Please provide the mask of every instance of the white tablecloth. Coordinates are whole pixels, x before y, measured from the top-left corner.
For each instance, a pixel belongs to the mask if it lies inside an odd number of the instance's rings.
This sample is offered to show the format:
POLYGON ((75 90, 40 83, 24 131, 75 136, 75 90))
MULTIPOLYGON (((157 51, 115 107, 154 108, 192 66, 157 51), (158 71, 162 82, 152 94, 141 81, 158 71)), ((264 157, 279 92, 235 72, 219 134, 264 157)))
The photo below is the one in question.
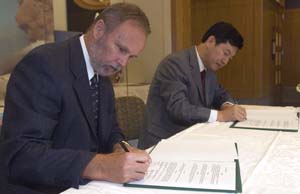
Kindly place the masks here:
MULTIPOLYGON (((181 139, 196 139, 199 137, 209 136, 218 139, 225 139, 234 141, 238 143, 239 158, 240 164, 243 188, 243 194, 300 194, 300 133, 290 132, 284 132, 257 130, 230 128, 231 123, 221 123, 217 122, 213 123, 197 124, 178 134, 170 138, 181 139)), ((95 193, 101 194, 104 193, 108 194, 127 193, 159 194, 162 193, 194 193, 196 192, 150 189, 126 188, 120 184, 116 184, 98 181, 94 181, 85 186, 81 186, 79 190, 71 189, 64 192, 64 194, 95 193)), ((266 108, 270 107, 262 107, 266 108)))

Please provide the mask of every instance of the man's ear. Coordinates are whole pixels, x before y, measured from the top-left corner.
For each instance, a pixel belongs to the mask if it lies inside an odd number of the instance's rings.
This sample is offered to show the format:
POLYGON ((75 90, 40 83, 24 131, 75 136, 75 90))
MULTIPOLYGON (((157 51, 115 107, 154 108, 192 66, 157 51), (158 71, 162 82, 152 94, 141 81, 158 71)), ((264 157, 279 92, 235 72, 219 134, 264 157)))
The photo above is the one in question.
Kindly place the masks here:
POLYGON ((209 47, 215 46, 216 44, 216 40, 215 36, 211 35, 211 37, 210 35, 206 41, 206 45, 209 47))
POLYGON ((101 19, 97 21, 94 25, 93 31, 93 35, 96 40, 100 38, 104 35, 106 26, 105 25, 104 21, 101 19))

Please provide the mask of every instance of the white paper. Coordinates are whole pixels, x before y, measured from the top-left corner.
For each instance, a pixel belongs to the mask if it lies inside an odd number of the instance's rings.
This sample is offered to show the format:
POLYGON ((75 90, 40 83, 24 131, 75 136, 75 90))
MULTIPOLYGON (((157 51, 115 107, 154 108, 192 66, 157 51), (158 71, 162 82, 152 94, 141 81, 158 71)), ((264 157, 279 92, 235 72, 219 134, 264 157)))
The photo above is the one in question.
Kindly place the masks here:
POLYGON ((281 109, 279 110, 273 109, 271 110, 247 110, 247 120, 240 122, 236 123, 234 127, 251 128, 271 129, 275 130, 277 129, 280 130, 298 130, 299 128, 299 120, 297 117, 295 110, 291 109, 281 109))
POLYGON ((200 138, 199 139, 191 140, 163 140, 155 147, 151 153, 151 158, 158 160, 167 160, 178 161, 182 160, 186 161, 187 160, 210 161, 228 161, 232 162, 233 160, 237 158, 237 153, 235 148, 235 144, 231 141, 229 141, 213 138, 215 137, 210 137, 200 138))
POLYGON ((178 188, 201 189, 224 190, 230 190, 234 191, 236 188, 236 164, 234 160, 237 158, 237 154, 234 142, 223 140, 218 140, 212 137, 207 137, 205 138, 200 138, 197 140, 163 140, 151 151, 150 155, 152 159, 152 163, 151 163, 147 173, 143 180, 128 183, 129 185, 134 186, 157 187, 178 188))
POLYGON ((143 180, 139 181, 131 182, 130 184, 146 185, 151 186, 177 187, 179 188, 210 189, 235 190, 236 171, 235 162, 215 162, 193 161, 182 161, 178 162, 172 161, 154 161, 150 166, 148 170, 147 174, 143 180))

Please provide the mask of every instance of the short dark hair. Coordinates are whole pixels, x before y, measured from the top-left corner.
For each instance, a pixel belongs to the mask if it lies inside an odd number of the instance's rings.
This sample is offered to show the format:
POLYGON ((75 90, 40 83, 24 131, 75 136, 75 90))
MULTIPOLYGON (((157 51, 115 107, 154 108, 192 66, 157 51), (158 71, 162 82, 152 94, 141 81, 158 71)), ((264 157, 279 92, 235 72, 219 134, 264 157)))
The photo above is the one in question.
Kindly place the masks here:
POLYGON ((230 44, 239 48, 240 50, 243 46, 243 38, 241 34, 238 31, 232 24, 225 22, 217 22, 209 28, 202 38, 202 42, 205 42, 209 37, 210 36, 214 36, 216 40, 216 44, 229 42, 230 44))
POLYGON ((150 24, 148 19, 144 12, 137 6, 133 4, 129 3, 116 3, 104 9, 96 18, 92 25, 96 23, 98 20, 102 19, 105 23, 107 32, 109 32, 122 23, 128 20, 132 20, 136 22, 137 25, 141 27, 144 31, 146 35, 150 34, 151 33, 150 24))

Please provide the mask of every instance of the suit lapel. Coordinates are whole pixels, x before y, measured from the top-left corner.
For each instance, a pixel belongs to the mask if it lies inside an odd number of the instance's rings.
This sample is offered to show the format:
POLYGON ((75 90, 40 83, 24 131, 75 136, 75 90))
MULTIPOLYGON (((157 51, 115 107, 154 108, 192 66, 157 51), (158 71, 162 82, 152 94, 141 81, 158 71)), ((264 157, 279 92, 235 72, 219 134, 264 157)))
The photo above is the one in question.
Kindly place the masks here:
MULTIPOLYGON (((206 97, 205 95, 204 97, 202 84, 200 70, 199 66, 195 49, 195 46, 194 46, 189 50, 190 56, 190 60, 191 70, 192 78, 194 81, 197 87, 198 93, 202 100, 203 104, 207 105, 206 104, 206 97)), ((205 87, 205 94, 207 94, 207 87, 205 87)), ((207 86, 207 75, 206 78, 206 85, 204 86, 207 86)))
POLYGON ((75 78, 73 83, 73 87, 76 94, 79 102, 79 106, 80 106, 89 125, 89 127, 92 132, 96 137, 98 135, 97 134, 96 130, 93 125, 94 121, 93 119, 92 104, 90 85, 88 78, 86 66, 79 39, 79 37, 77 37, 70 40, 69 48, 70 52, 69 60, 70 62, 70 68, 73 73, 75 78))

